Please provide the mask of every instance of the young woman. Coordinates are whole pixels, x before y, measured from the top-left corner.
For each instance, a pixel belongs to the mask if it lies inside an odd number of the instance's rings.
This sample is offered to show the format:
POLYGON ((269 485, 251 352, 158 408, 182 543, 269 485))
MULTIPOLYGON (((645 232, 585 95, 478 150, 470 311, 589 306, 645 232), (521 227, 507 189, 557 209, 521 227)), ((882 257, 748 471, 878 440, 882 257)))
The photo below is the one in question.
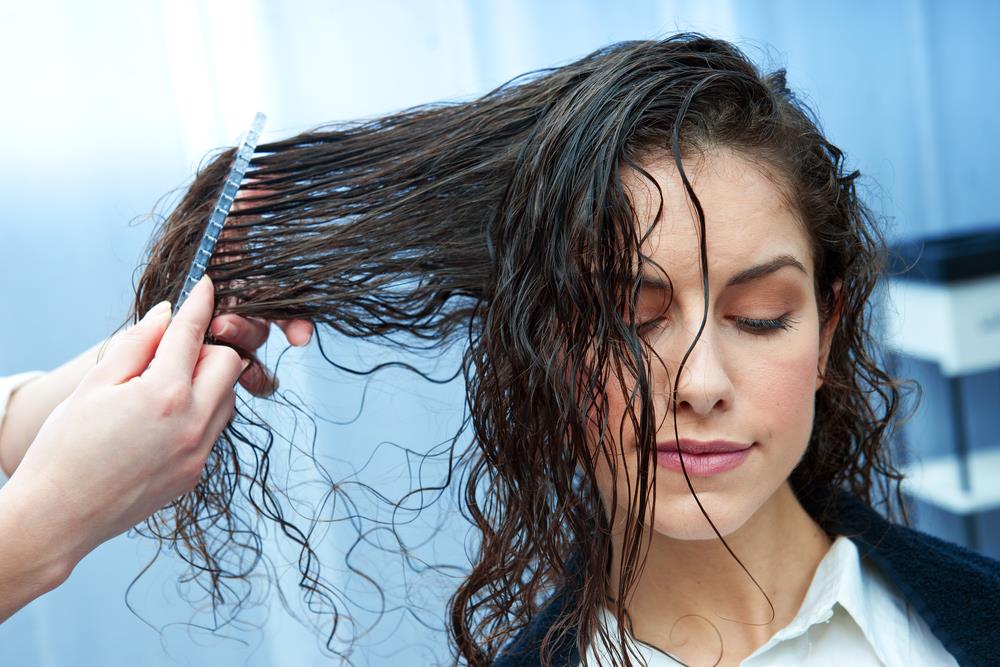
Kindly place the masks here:
MULTIPOLYGON (((466 466, 465 511, 482 535, 477 557, 449 604, 450 629, 458 663, 474 665, 908 665, 989 664, 997 621, 1000 564, 882 518, 875 505, 901 496, 889 444, 899 411, 900 385, 882 369, 871 333, 872 293, 883 267, 884 243, 876 222, 859 199, 843 158, 786 86, 783 72, 764 75, 731 44, 683 33, 664 40, 615 43, 568 65, 529 74, 472 101, 419 107, 372 120, 328 127, 262 146, 251 164, 255 191, 247 194, 209 268, 225 313, 274 319, 302 318, 339 332, 418 352, 463 343, 473 445, 454 464, 466 466)), ((313 601, 331 590, 321 583, 308 539, 268 502, 267 458, 244 462, 246 417, 239 413, 216 445, 204 484, 157 518, 155 536, 181 549, 214 589, 246 574, 225 571, 228 554, 247 549, 245 504, 302 544, 303 587, 313 601), (250 490, 220 481, 239 474, 254 478, 250 490)), ((136 313, 175 293, 233 153, 227 150, 206 166, 160 230, 138 288, 136 313)))

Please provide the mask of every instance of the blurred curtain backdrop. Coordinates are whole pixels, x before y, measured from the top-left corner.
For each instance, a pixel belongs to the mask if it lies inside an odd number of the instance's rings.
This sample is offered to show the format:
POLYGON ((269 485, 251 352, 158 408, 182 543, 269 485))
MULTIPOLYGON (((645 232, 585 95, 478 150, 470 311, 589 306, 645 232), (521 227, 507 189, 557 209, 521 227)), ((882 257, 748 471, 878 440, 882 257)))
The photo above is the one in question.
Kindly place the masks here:
MULTIPOLYGON (((205 153, 236 141, 258 109, 269 115, 265 139, 283 137, 327 121, 375 115, 430 101, 472 98, 525 71, 568 62, 610 42, 691 30, 734 40, 759 61, 788 68, 790 85, 816 108, 828 134, 866 176, 870 200, 891 222, 895 238, 994 223, 1000 216, 993 186, 1000 128, 993 114, 1000 104, 994 31, 1000 26, 1000 4, 986 0, 942 3, 925 0, 823 3, 705 0, 607 2, 494 0, 224 2, 183 0, 79 2, 74 1, 0 2, 0 124, 5 136, 0 168, 4 208, 0 223, 0 374, 53 368, 114 331, 124 321, 134 278, 152 227, 146 216, 162 196, 187 182, 205 153)), ((83 561, 65 585, 28 606, 0 627, 0 665, 321 665, 321 637, 288 617, 273 590, 220 637, 185 623, 210 624, 211 616, 183 601, 176 586, 184 564, 165 553, 128 594, 126 589, 154 552, 146 541, 122 536, 104 545, 83 561)), ((368 385, 335 372, 314 349, 288 350, 276 328, 266 358, 278 366, 283 389, 320 415, 316 423, 265 404, 256 406, 285 427, 282 434, 302 449, 314 442, 336 480, 360 469, 359 477, 390 498, 398 499, 411 485, 404 447, 424 453, 453 434, 463 417, 460 381, 437 387, 406 373, 383 373, 368 385)), ((428 664, 446 661, 445 602, 456 580, 443 575, 404 576, 400 562, 367 545, 358 564, 377 574, 395 607, 357 647, 355 665, 428 664)), ((451 489, 405 533, 425 560, 462 566, 475 544, 455 508, 451 489)), ((325 577, 351 591, 343 556, 358 535, 349 521, 330 525, 320 551, 325 577)), ((299 603, 294 550, 269 535, 267 543, 291 606, 309 621, 322 622, 299 603)), ((316 477, 278 441, 276 475, 316 477)), ((370 361, 385 352, 338 340, 334 355, 370 361)), ((456 371, 460 350, 422 367, 443 378, 456 371)), ((355 598, 376 613, 380 599, 361 586, 355 598)), ((303 489, 302 500, 321 504, 322 488, 303 489)), ((424 471, 423 484, 441 480, 444 467, 424 471)), ((344 518, 349 508, 330 508, 328 516, 344 518)), ((367 540, 392 545, 377 530, 367 540)))

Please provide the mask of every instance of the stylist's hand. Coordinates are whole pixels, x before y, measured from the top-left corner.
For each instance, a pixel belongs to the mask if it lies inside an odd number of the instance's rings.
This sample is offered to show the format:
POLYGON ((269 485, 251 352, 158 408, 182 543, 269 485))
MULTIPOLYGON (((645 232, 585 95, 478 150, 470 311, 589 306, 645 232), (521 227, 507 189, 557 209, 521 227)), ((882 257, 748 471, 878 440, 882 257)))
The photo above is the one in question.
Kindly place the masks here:
MULTIPOLYGON (((215 317, 212 321, 209 329, 215 339, 235 346, 241 350, 253 351, 262 346, 269 336, 269 322, 258 318, 246 317, 230 313, 226 313, 215 317)), ((277 389, 277 379, 261 363, 253 363, 240 378, 239 383, 251 394, 262 397, 270 396, 277 389)), ((304 346, 310 341, 314 328, 312 323, 306 320, 275 320, 274 322, 284 333, 287 341, 294 346, 304 346)))
POLYGON ((206 276, 197 284, 173 320, 166 301, 153 309, 138 323, 115 338, 103 358, 83 378, 79 385, 47 418, 10 481, 32 514, 22 519, 34 529, 55 531, 67 575, 81 558, 103 542, 123 532, 195 487, 214 442, 234 413, 235 385, 246 365, 231 347, 202 344, 213 312, 214 299, 212 281, 206 276))
MULTIPOLYGON (((113 345, 123 333, 118 333, 109 341, 103 341, 52 371, 19 387, 10 398, 0 432, 0 469, 8 475, 18 468, 25 453, 38 434, 42 425, 54 409, 72 393, 86 375, 99 363, 109 344, 113 345)), ((226 313, 213 318, 209 328, 215 341, 232 345, 255 362, 240 376, 240 384, 248 391, 257 396, 269 396, 277 388, 277 380, 256 357, 255 352, 268 338, 269 323, 263 320, 226 313)), ((313 324, 305 320, 275 320, 290 344, 299 346, 307 344, 313 332, 313 324)))

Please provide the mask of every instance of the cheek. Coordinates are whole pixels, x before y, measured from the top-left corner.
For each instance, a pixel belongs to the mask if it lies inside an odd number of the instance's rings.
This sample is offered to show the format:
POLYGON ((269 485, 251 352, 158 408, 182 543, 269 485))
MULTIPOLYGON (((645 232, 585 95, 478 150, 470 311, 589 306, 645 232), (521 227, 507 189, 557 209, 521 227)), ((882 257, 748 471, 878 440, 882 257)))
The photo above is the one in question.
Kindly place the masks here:
POLYGON ((759 437, 774 441, 799 453, 806 447, 814 416, 814 405, 817 370, 817 345, 809 338, 790 341, 788 345, 774 348, 776 353, 759 356, 754 364, 747 367, 749 372, 742 375, 738 388, 738 399, 748 402, 751 409, 743 414, 747 416, 754 415, 759 419, 759 437))
MULTIPOLYGON (((602 408, 600 404, 593 407, 588 414, 588 443, 595 470, 595 481, 600 492, 606 511, 610 512, 615 494, 615 479, 617 478, 617 494, 623 494, 630 483, 626 480, 636 477, 637 453, 634 447, 634 430, 631 419, 626 409, 626 394, 612 372, 603 399, 604 440, 599 448, 598 443, 599 436, 598 425, 601 419, 602 408)), ((653 387, 654 402, 659 410, 665 403, 661 400, 663 388, 653 387)), ((635 378, 623 370, 623 377, 626 388, 635 383, 635 378)), ((640 414, 640 403, 637 396, 632 407, 638 421, 640 414)))
MULTIPOLYGON (((587 446, 595 471, 595 480, 601 492, 603 500, 607 503, 607 496, 612 483, 612 473, 607 457, 611 455, 617 458, 616 467, 620 475, 623 469, 623 455, 619 442, 631 442, 632 432, 630 421, 626 418, 623 426, 622 421, 624 414, 624 399, 615 373, 611 370, 603 396, 593 398, 586 413, 586 428, 587 446), (603 451, 598 445, 599 437, 599 426, 603 420, 604 435, 603 451), (625 429, 619 440, 619 427, 625 429)), ((635 380, 627 373, 622 372, 627 385, 635 380)), ((579 405, 585 398, 578 393, 577 399, 579 405)), ((567 369, 566 382, 572 382, 567 369)), ((593 363, 588 357, 587 363, 593 363)))

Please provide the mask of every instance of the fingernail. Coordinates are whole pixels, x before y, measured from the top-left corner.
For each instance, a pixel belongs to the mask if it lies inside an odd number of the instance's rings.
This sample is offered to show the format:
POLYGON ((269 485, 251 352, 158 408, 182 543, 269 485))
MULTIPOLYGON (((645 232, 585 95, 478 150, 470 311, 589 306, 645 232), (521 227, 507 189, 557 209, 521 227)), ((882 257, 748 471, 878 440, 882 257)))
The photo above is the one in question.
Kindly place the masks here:
POLYGON ((213 336, 218 337, 223 337, 231 331, 232 327, 228 322, 225 322, 220 325, 218 324, 213 324, 211 330, 213 336))
POLYGON ((159 319, 169 312, 170 308, 170 302, 165 300, 160 302, 150 309, 142 319, 142 321, 150 320, 151 321, 159 319))
POLYGON ((242 367, 241 374, 246 371, 246 370, 251 364, 252 363, 250 359, 243 359, 242 362, 242 367))
POLYGON ((311 341, 313 335, 314 334, 310 331, 306 338, 302 341, 294 345, 301 347, 306 347, 311 341))

